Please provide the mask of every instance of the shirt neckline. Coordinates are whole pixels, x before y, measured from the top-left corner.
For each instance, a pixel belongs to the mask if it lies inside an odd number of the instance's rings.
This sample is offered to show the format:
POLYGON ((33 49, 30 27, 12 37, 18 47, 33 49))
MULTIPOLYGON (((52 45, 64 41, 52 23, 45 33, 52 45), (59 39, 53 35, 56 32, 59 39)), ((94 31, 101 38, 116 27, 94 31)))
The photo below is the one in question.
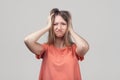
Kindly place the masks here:
POLYGON ((51 46, 58 50, 63 50, 69 48, 67 46, 60 48, 56 47, 53 45, 51 46))

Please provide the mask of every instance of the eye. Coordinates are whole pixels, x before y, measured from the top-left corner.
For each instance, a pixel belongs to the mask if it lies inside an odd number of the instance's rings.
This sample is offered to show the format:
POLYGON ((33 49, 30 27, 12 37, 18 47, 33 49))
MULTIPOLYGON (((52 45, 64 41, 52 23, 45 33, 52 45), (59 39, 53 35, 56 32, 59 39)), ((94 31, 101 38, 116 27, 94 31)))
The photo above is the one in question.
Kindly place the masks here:
POLYGON ((60 24, 65 25, 67 24, 62 22, 62 23, 60 24))
POLYGON ((58 25, 58 23, 54 23, 53 25, 58 25))

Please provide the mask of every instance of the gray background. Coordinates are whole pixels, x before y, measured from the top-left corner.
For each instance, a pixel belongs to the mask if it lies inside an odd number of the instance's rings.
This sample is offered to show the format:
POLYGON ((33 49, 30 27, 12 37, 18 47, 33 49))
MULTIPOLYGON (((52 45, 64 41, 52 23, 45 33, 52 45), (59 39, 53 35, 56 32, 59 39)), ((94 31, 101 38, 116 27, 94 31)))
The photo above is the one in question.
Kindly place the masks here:
MULTIPOLYGON (((71 12, 73 19, 73 24, 75 31, 87 40, 90 45, 90 49, 88 53, 86 54, 85 58, 86 59, 82 62, 79 61, 81 67, 81 71, 83 80, 120 80, 120 61, 120 49, 119 45, 120 38, 118 35, 120 34, 119 30, 120 24, 119 25, 120 19, 120 10, 119 12, 120 4, 119 6, 120 1, 118 0, 65 0, 58 0, 60 1, 54 0, 53 1, 47 0, 0 0, 0 80, 37 80, 38 78, 41 62, 43 60, 37 60, 31 52, 25 46, 23 41, 25 36, 32 32, 33 32, 46 26, 47 19, 49 12, 51 9, 56 7, 63 10, 68 10, 71 12)), ((47 34, 44 35, 40 41, 41 43, 45 41, 47 37, 47 34)))

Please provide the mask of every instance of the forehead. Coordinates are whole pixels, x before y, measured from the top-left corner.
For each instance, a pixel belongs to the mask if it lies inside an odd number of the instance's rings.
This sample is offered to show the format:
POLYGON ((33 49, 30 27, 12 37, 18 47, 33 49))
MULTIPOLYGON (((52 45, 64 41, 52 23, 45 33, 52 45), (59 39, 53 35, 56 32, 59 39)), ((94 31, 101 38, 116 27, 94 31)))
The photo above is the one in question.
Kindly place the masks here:
POLYGON ((66 22, 60 15, 56 15, 58 16, 55 16, 55 21, 53 22, 65 22, 66 24, 66 22))

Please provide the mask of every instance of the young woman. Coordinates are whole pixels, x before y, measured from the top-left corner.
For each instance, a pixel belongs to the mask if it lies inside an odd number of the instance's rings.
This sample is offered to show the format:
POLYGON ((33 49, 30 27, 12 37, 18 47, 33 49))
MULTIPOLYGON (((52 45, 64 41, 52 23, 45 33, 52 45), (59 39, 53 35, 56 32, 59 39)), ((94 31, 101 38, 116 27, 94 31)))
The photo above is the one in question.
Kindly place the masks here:
POLYGON ((36 55, 36 58, 41 59, 39 58, 43 59, 42 62, 41 70, 40 71, 39 80, 81 80, 81 76, 79 66, 78 60, 80 60, 82 61, 89 48, 89 46, 87 42, 80 36, 76 33, 75 32, 72 27, 72 21, 71 16, 69 12, 64 10, 59 11, 57 8, 55 8, 50 11, 50 14, 48 18, 48 22, 47 26, 25 37, 24 41, 29 50, 36 55), (37 42, 39 38, 47 32, 48 30, 49 32, 48 37, 48 41, 42 44, 37 42), (73 38, 73 42, 72 40, 71 38, 73 38))

